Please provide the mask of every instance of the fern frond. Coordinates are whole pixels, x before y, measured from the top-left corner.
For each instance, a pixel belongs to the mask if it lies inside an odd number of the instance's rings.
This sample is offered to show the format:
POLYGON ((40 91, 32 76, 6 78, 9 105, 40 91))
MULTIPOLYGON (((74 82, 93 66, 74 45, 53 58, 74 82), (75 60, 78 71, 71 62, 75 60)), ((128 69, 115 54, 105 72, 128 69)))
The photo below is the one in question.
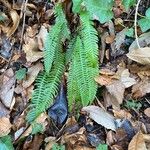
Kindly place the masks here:
POLYGON ((88 59, 91 65, 91 67, 98 67, 98 41, 97 32, 93 26, 93 22, 90 19, 90 17, 88 13, 87 12, 83 12, 80 14, 81 24, 81 33, 80 31, 82 41, 83 43, 84 48, 86 51, 86 52, 87 61, 88 59))
POLYGON ((44 60, 45 70, 48 74, 50 72, 52 65, 53 62, 55 57, 55 54, 58 44, 60 44, 61 40, 60 35, 61 37, 61 32, 62 24, 58 24, 60 23, 56 24, 55 24, 50 31, 47 36, 44 44, 45 49, 44 52, 44 60))
POLYGON ((56 7, 55 11, 56 19, 56 24, 53 26, 48 34, 44 44, 45 45, 44 56, 44 60, 45 70, 48 74, 50 72, 52 65, 53 62, 55 57, 56 50, 58 49, 58 45, 59 45, 63 42, 68 38, 69 40, 70 33, 64 13, 61 5, 60 4, 56 7))
POLYGON ((61 4, 57 4, 56 8, 55 9, 55 13, 57 17, 56 20, 56 22, 62 24, 62 31, 61 32, 63 36, 62 35, 63 41, 62 39, 63 43, 65 41, 63 40, 70 39, 70 31, 68 27, 68 23, 66 19, 65 15, 63 11, 62 5, 61 4))
POLYGON ((86 56, 86 51, 84 48, 83 42, 80 37, 79 35, 76 40, 74 52, 72 62, 70 68, 68 83, 68 94, 69 104, 71 107, 71 104, 74 99, 77 100, 77 97, 79 97, 79 95, 83 105, 84 106, 85 106, 92 102, 95 96, 97 89, 97 85, 95 81, 94 82, 94 78, 97 74, 97 68, 92 68, 89 63, 86 56))
POLYGON ((56 95, 58 90, 58 86, 60 83, 64 68, 64 54, 60 53, 62 52, 57 52, 57 54, 52 69, 49 74, 45 72, 42 72, 37 78, 36 84, 37 88, 34 91, 32 97, 31 103, 29 108, 30 110, 27 115, 27 118, 28 122, 32 122, 33 121, 43 112, 53 103, 53 99, 55 95, 56 95))

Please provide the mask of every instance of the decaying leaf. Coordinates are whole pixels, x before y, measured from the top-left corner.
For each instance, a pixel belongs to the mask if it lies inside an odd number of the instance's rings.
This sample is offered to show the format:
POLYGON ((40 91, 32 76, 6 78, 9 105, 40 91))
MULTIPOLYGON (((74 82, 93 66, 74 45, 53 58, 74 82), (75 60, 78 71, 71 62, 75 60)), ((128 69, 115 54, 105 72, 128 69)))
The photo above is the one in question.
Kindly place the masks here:
POLYGON ((112 96, 115 102, 116 100, 116 103, 121 104, 122 104, 124 95, 125 88, 124 84, 119 81, 115 80, 117 81, 115 81, 111 84, 106 86, 106 90, 107 88, 109 95, 110 93, 111 98, 112 96))
POLYGON ((7 135, 10 131, 12 125, 11 124, 9 120, 10 119, 6 117, 2 117, 1 119, 0 117, 0 137, 7 135))
POLYGON ((132 60, 144 65, 150 65, 150 47, 146 47, 142 48, 134 49, 127 54, 127 57, 131 59, 132 60))
POLYGON ((134 98, 140 98, 147 94, 148 93, 150 93, 150 81, 146 80, 144 81, 142 81, 134 85, 133 84, 132 90, 132 94, 134 98))
POLYGON ((145 116, 146 114, 149 118, 150 116, 150 108, 148 108, 144 110, 145 116))
POLYGON ((37 63, 37 64, 28 69, 27 75, 27 79, 23 81, 23 86, 24 88, 28 88, 30 85, 31 87, 31 85, 35 80, 39 72, 43 69, 43 65, 41 63, 37 63))
POLYGON ((30 38, 29 37, 26 41, 26 42, 23 46, 23 50, 26 54, 26 57, 27 61, 31 63, 36 61, 43 57, 43 52, 39 51, 38 52, 38 47, 37 43, 34 39, 30 38))
POLYGON ((8 27, 2 26, 2 30, 7 34, 5 35, 9 38, 13 33, 14 35, 14 33, 18 27, 20 20, 20 18, 16 10, 11 10, 10 13, 11 18, 13 22, 12 24, 14 24, 12 26, 8 27))
POLYGON ((8 69, 5 73, 4 77, 3 78, 3 84, 0 88, 0 96, 1 100, 6 107, 10 108, 11 104, 13 100, 14 89, 15 85, 15 80, 16 82, 12 69, 8 69))
POLYGON ((129 150, 148 150, 146 147, 145 141, 144 140, 143 133, 142 132, 138 132, 133 138, 129 144, 128 149, 129 150))
POLYGON ((82 111, 88 112, 86 113, 89 113, 89 117, 99 124, 103 126, 108 129, 110 129, 114 131, 116 130, 116 127, 114 121, 114 117, 112 116, 101 108, 97 106, 92 105, 90 106, 84 107, 83 106, 82 111))
POLYGON ((120 81, 124 84, 125 88, 127 88, 135 84, 136 84, 136 80, 135 79, 130 77, 130 74, 128 69, 126 69, 122 71, 120 81))

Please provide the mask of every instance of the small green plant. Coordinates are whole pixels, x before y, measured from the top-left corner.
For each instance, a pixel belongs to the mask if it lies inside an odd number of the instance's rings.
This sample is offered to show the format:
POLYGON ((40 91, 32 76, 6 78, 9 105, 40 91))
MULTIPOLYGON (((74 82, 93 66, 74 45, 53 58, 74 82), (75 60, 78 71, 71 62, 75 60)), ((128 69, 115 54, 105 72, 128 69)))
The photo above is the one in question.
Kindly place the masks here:
POLYGON ((99 144, 97 148, 96 146, 96 150, 108 150, 108 146, 105 144, 99 144))
POLYGON ((146 30, 150 29, 150 9, 149 7, 146 11, 145 16, 146 14, 146 16, 138 21, 138 23, 142 31, 143 32, 148 31, 146 30))
POLYGON ((54 144, 53 145, 52 150, 65 150, 65 146, 63 145, 59 145, 56 143, 54 144))
POLYGON ((17 70, 15 75, 17 80, 21 80, 24 79, 27 71, 26 72, 26 68, 23 68, 19 69, 18 72, 17 70))
POLYGON ((11 137, 8 135, 7 136, 1 137, 0 138, 0 150, 14 150, 11 137))
POLYGON ((139 110, 142 106, 142 104, 141 103, 136 101, 132 99, 133 100, 128 100, 125 105, 128 109, 139 110))

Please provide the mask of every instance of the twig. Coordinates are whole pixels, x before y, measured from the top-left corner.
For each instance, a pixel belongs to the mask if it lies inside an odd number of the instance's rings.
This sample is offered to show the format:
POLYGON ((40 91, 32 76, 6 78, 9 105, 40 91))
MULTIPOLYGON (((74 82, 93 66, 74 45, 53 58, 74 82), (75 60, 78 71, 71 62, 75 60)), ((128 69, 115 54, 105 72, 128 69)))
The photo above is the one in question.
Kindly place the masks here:
POLYGON ((136 7, 135 14, 134 26, 135 30, 135 36, 137 45, 140 50, 141 48, 139 44, 137 32, 137 22, 138 8, 141 0, 138 0, 136 7))
POLYGON ((22 29, 20 42, 19 51, 21 50, 23 38, 24 31, 25 25, 26 9, 26 6, 28 2, 28 0, 24 0, 22 5, 21 12, 23 12, 23 24, 22 29))

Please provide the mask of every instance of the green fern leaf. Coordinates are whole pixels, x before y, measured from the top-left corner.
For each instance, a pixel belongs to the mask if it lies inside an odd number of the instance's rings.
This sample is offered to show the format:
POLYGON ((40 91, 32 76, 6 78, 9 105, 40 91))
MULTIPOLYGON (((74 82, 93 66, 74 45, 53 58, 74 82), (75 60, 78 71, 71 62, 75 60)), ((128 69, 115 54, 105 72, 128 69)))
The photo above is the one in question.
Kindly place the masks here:
POLYGON ((45 45, 44 58, 45 71, 48 73, 50 72, 55 56, 56 51, 59 47, 57 46, 59 45, 63 42, 68 38, 69 40, 70 36, 70 32, 68 28, 67 22, 65 18, 65 16, 63 12, 62 7, 63 6, 60 5, 56 6, 55 12, 56 18, 56 24, 53 26, 48 34, 44 44, 45 45))
POLYGON ((82 25, 81 30, 81 36, 83 43, 84 49, 86 50, 86 54, 87 58, 89 61, 91 65, 91 67, 97 67, 98 63, 98 40, 97 33, 94 27, 93 28, 93 24, 91 20, 90 22, 90 17, 88 13, 86 12, 83 13, 82 12, 80 16, 82 25))
POLYGON ((35 89, 33 93, 31 102, 32 102, 29 107, 30 111, 28 112, 27 117, 28 122, 32 122, 33 121, 43 112, 51 105, 52 105, 54 96, 56 95, 58 90, 58 86, 60 83, 64 68, 64 54, 60 53, 62 52, 57 52, 57 54, 52 69, 49 74, 45 72, 40 73, 38 77, 37 76, 36 84, 37 88, 35 89))
POLYGON ((92 102, 95 96, 97 89, 97 85, 95 81, 94 82, 94 78, 97 74, 97 68, 92 68, 88 61, 87 60, 86 53, 87 53, 85 49, 84 48, 83 42, 79 36, 78 36, 76 40, 74 53, 73 56, 72 62, 70 68, 68 83, 68 93, 69 105, 70 107, 73 100, 77 100, 79 97, 79 95, 82 102, 82 105, 85 106, 92 102))

